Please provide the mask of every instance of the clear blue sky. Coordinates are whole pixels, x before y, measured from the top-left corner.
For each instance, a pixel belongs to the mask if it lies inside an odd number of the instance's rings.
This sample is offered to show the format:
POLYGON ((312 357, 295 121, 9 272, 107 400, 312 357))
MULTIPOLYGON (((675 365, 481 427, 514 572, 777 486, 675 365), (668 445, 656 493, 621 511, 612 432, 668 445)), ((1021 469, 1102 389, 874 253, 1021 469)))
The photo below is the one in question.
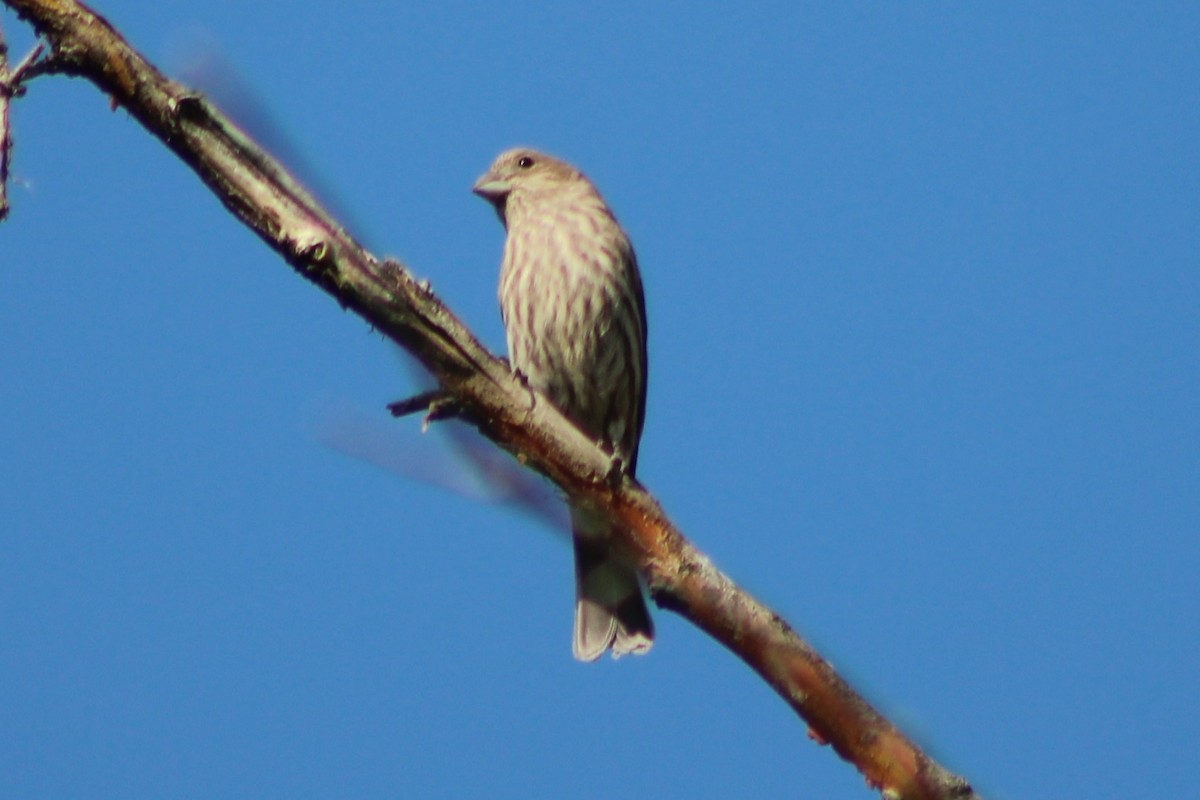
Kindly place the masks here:
MULTIPOLYGON (((95 1, 100 11, 167 72, 184 74, 196 49, 220 53, 267 109, 325 192, 374 251, 403 257, 494 348, 503 344, 494 291, 503 229, 469 187, 500 149, 530 143, 575 161, 597 181, 633 237, 643 265, 651 330, 651 386, 640 473, 683 529, 732 576, 784 614, 878 706, 989 797, 1185 797, 1193 793, 1200 718, 1200 7, 1193 3, 789 4, 732 10, 724 4, 394 4, 95 1)), ((14 213, 0 231, 0 796, 17 798, 406 797, 869 797, 873 794, 742 664, 674 616, 659 613, 660 642, 649 658, 584 666, 570 660, 572 578, 568 542, 529 518, 386 470, 353 455, 371 444, 428 478, 456 471, 441 435, 386 418, 383 407, 415 386, 396 350, 294 273, 230 217, 184 166, 87 84, 50 78, 17 104, 14 213)), ((17 53, 29 43, 28 27, 0 16, 17 53)))

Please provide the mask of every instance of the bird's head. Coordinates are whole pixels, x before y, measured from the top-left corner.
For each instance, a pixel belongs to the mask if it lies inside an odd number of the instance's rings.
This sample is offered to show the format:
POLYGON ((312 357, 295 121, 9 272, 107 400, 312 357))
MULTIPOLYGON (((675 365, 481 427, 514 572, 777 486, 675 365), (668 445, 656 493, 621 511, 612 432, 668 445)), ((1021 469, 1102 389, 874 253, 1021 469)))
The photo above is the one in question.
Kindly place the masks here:
POLYGON ((579 171, 565 162, 532 149, 523 147, 510 150, 501 154, 473 186, 473 192, 487 200, 494 206, 503 220, 511 198, 534 202, 541 195, 550 195, 576 183, 590 186, 579 171))

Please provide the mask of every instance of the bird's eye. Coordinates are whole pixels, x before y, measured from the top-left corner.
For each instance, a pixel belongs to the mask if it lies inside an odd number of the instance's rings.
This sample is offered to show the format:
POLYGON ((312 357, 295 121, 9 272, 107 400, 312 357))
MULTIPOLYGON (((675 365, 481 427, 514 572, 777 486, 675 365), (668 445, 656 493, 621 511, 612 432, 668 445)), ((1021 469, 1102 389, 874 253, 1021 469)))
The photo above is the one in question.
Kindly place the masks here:
POLYGON ((528 169, 532 167, 535 162, 533 158, 528 156, 524 156, 519 159, 517 163, 518 167, 524 169, 528 169))

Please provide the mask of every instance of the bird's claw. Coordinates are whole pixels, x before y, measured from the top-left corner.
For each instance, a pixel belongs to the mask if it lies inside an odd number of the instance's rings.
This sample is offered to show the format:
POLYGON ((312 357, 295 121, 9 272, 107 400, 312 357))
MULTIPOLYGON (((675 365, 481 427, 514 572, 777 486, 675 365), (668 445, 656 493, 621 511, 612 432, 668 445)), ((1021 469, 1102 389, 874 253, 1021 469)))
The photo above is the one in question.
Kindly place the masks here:
POLYGON ((613 454, 611 458, 608 470, 605 476, 605 481, 611 488, 615 489, 619 487, 627 473, 626 465, 623 459, 619 455, 613 454))

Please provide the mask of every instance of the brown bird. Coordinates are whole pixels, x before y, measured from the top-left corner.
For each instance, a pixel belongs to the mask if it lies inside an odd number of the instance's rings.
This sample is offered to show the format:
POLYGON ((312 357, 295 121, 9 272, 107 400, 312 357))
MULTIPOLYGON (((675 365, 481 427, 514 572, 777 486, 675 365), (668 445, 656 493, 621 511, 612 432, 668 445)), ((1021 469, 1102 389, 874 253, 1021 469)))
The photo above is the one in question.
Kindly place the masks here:
MULTIPOLYGON (((525 147, 503 152, 476 183, 473 191, 492 203, 507 230, 498 293, 512 367, 590 437, 610 451, 631 477, 634 473, 645 410, 647 378, 646 321, 643 291, 635 254, 630 241, 596 188, 580 171, 565 162, 525 147)), ((576 570, 576 605, 573 652, 577 660, 592 661, 611 648, 614 656, 646 653, 653 643, 653 625, 635 571, 613 558, 610 547, 611 525, 603 515, 572 505, 571 514, 576 570)))

